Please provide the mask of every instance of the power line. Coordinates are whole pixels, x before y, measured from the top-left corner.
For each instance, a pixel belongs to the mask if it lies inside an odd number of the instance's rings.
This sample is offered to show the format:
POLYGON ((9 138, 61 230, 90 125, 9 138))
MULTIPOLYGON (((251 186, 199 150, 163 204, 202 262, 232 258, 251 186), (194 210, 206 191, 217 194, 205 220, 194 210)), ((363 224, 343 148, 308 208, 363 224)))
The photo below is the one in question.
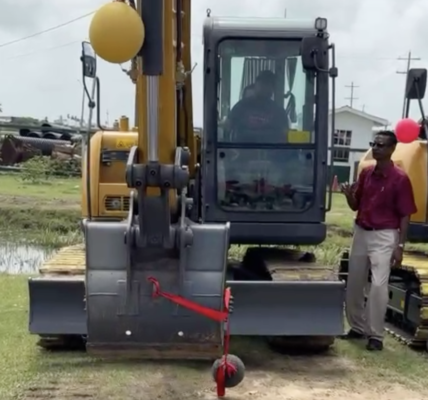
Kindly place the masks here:
POLYGON ((0 48, 2 48, 25 40, 30 39, 43 34, 53 31, 73 23, 85 18, 95 13, 95 11, 86 14, 52 27, 48 28, 44 30, 33 33, 24 37, 0 44, 0 48))
POLYGON ((396 60, 396 57, 375 57, 373 58, 368 55, 354 56, 345 56, 337 55, 337 58, 344 59, 355 60, 353 59, 362 60, 366 60, 370 58, 370 60, 383 61, 391 61, 396 60))
POLYGON ((24 57, 37 55, 37 54, 46 52, 63 48, 72 45, 72 44, 81 43, 81 40, 74 40, 76 41, 69 42, 59 45, 51 47, 45 48, 35 51, 16 55, 2 60, 2 62, 17 59, 24 57))
POLYGON ((354 97, 354 90, 355 88, 359 88, 359 86, 354 85, 354 82, 351 82, 351 85, 345 85, 346 88, 350 88, 350 97, 345 98, 346 100, 350 100, 350 106, 352 109, 354 100, 358 100, 358 98, 354 97))
POLYGON ((407 75, 410 69, 411 63, 413 61, 418 61, 422 59, 418 57, 412 57, 412 55, 411 51, 409 51, 408 56, 404 58, 405 57, 398 57, 397 60, 404 61, 402 60, 407 60, 407 67, 405 71, 396 71, 397 74, 405 74, 406 76, 406 80, 405 84, 404 95, 402 111, 402 118, 406 117, 405 116, 406 108, 406 91, 407 79, 407 75))

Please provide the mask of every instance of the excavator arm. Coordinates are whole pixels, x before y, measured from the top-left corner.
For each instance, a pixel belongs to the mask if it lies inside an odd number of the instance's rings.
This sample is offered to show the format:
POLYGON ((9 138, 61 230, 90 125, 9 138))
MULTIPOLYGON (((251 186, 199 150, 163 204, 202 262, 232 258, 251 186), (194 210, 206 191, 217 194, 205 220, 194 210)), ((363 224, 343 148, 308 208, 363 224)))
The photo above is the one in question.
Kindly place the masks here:
POLYGON ((141 43, 141 47, 131 61, 131 68, 128 74, 136 85, 135 106, 135 124, 138 131, 139 160, 157 159, 160 163, 173 163, 177 146, 187 147, 190 151, 193 162, 189 162, 189 167, 192 171, 196 160, 196 153, 193 126, 191 66, 191 0, 166 0, 158 2, 139 0, 135 2, 122 0, 101 10, 96 14, 91 26, 91 42, 98 56, 110 62, 117 62, 117 57, 123 61, 138 48, 128 43, 141 43), (142 28, 135 18, 129 19, 126 31, 131 39, 120 52, 124 54, 128 51, 127 56, 117 56, 117 47, 106 44, 117 42, 117 38, 103 38, 106 21, 111 19, 110 12, 119 12, 126 18, 133 14, 120 5, 125 5, 135 10, 143 23, 142 28), (135 38, 142 35, 136 42, 135 38))
MULTIPOLYGON (((158 23, 157 29, 151 28, 147 30, 148 37, 144 38, 150 44, 143 46, 136 58, 137 74, 136 97, 137 120, 142 122, 137 124, 139 137, 138 144, 141 160, 146 160, 149 154, 148 150, 153 147, 153 156, 156 149, 158 154, 157 158, 160 163, 173 163, 177 146, 189 148, 192 159, 188 164, 192 174, 196 160, 195 140, 193 130, 191 63, 191 0, 182 0, 176 1, 166 0, 157 4, 158 20, 147 17, 145 22, 155 27, 158 23), (151 58, 151 51, 162 65, 158 70, 159 75, 150 76, 143 60, 151 58), (158 54, 157 49, 161 49, 163 55, 158 54), (150 108, 152 115, 147 115, 150 108), (149 135, 151 128, 154 132, 149 135), (149 146, 148 139, 152 142, 149 146)), ((153 6, 143 0, 137 0, 137 10, 142 19, 147 15, 155 12, 153 6)))

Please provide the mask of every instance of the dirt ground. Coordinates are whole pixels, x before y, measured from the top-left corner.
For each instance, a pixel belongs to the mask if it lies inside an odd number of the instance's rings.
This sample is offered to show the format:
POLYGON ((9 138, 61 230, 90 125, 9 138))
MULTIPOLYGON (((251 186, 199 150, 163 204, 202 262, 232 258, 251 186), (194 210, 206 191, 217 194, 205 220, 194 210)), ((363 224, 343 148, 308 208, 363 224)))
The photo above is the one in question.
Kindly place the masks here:
MULTIPOLYGON (((356 360, 336 354, 327 356, 293 356, 272 355, 265 359, 270 361, 255 360, 251 357, 244 381, 236 388, 228 389, 226 399, 231 400, 341 400, 345 398, 349 400, 421 400, 426 398, 428 391, 416 382, 406 383, 404 377, 400 377, 389 371, 382 370, 382 366, 378 369, 367 368, 356 360)), ((189 400, 216 400, 215 387, 210 375, 210 368, 203 364, 195 364, 187 367, 162 364, 144 364, 125 367, 121 365, 121 373, 114 372, 105 365, 86 365, 79 375, 62 373, 55 378, 52 376, 40 384, 31 386, 21 399, 27 400, 44 399, 67 400, 189 400)))

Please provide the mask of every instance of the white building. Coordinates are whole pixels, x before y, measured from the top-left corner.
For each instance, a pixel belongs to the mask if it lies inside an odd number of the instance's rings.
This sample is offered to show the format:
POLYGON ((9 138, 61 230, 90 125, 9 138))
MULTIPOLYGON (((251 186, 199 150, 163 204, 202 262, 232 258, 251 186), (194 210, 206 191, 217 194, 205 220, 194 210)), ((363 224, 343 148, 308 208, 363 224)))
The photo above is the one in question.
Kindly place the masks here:
MULTIPOLYGON (((367 150, 371 141, 373 140, 373 129, 377 127, 386 127, 390 124, 387 120, 347 106, 336 109, 335 115, 334 151, 333 154, 334 172, 332 176, 337 175, 339 183, 347 181, 353 182, 355 175, 357 166, 362 156, 367 150)), ((329 148, 332 148, 331 137, 329 137, 329 148)), ((329 150, 329 163, 331 159, 331 150, 329 150)), ((329 125, 331 128, 331 116, 330 114, 329 125)))

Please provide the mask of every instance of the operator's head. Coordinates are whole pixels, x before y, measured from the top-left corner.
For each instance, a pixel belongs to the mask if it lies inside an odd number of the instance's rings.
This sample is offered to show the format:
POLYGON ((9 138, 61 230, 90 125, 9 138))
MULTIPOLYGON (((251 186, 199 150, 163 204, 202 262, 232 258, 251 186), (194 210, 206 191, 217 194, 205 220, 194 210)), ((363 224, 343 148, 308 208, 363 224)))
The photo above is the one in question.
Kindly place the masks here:
POLYGON ((271 98, 274 92, 275 84, 275 76, 273 72, 269 70, 265 70, 260 72, 260 73, 257 77, 255 82, 254 89, 255 96, 263 98, 271 98))
POLYGON ((382 161, 389 160, 395 150, 397 144, 397 140, 396 136, 394 132, 387 130, 383 130, 385 131, 380 131, 375 135, 374 140, 371 144, 373 154, 373 158, 378 161, 382 161))
POLYGON ((243 89, 242 98, 245 99, 254 96, 255 92, 255 85, 253 84, 249 84, 251 85, 246 86, 244 90, 243 89))

